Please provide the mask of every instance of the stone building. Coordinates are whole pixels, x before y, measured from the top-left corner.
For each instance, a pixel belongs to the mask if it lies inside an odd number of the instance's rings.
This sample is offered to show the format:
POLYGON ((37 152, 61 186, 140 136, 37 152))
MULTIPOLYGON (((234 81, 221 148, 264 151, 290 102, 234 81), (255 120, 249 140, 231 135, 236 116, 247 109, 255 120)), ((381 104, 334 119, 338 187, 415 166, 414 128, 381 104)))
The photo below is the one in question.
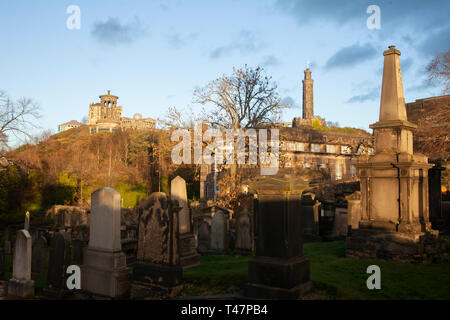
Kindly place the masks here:
POLYGON ((105 132, 110 132, 120 129, 118 128, 127 129, 132 129, 137 130, 154 128, 156 121, 151 118, 142 118, 142 115, 136 113, 132 118, 122 117, 122 111, 123 107, 117 105, 118 96, 111 95, 109 89, 107 95, 100 95, 99 97, 101 101, 97 103, 90 103, 89 109, 88 122, 90 129, 90 133, 105 132))
POLYGON ((72 120, 63 124, 58 125, 58 132, 62 132, 67 130, 79 127, 83 125, 83 124, 75 120, 72 120))
MULTIPOLYGON (((313 81, 311 77, 311 71, 308 67, 304 72, 303 89, 303 104, 302 117, 294 118, 290 126, 283 124, 278 124, 280 143, 279 150, 281 168, 302 168, 322 171, 329 181, 335 181, 356 178, 356 165, 360 156, 371 154, 373 150, 373 136, 364 130, 349 128, 324 127, 325 120, 314 116, 313 93, 313 81), (313 128, 313 122, 319 125, 321 129, 313 128)), ((216 198, 219 193, 217 181, 220 166, 203 164, 201 169, 200 188, 200 198, 208 200, 216 198)))

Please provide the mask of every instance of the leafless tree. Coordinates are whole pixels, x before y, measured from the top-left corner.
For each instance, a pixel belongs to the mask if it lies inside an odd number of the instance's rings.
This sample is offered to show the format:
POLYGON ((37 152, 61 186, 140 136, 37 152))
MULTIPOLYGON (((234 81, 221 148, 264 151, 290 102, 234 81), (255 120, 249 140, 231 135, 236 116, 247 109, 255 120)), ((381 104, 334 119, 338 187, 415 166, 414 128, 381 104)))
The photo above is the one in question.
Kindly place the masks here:
POLYGON ((271 77, 265 74, 263 68, 259 67, 253 68, 246 66, 242 69, 234 69, 231 76, 225 75, 209 83, 203 88, 194 91, 194 102, 204 105, 212 105, 213 109, 209 111, 204 110, 203 120, 213 126, 236 129, 256 127, 263 124, 269 124, 279 121, 282 109, 286 106, 281 103, 281 99, 277 91, 277 84, 272 81, 271 77))
POLYGON ((163 129, 180 128, 193 128, 195 120, 200 120, 199 117, 196 117, 191 107, 181 108, 177 108, 176 106, 172 106, 168 108, 166 115, 162 118, 158 118, 158 122, 163 129))
POLYGON ((427 67, 427 72, 429 77, 429 81, 433 83, 438 83, 443 86, 443 93, 447 95, 450 91, 450 50, 445 53, 441 54, 436 54, 434 58, 427 67))
POLYGON ((31 139, 32 137, 28 130, 31 128, 38 128, 36 121, 40 116, 40 108, 33 100, 26 98, 22 98, 16 101, 11 100, 7 94, 3 91, 0 91, 0 143, 6 145, 8 136, 12 135, 21 141, 25 137, 31 139))

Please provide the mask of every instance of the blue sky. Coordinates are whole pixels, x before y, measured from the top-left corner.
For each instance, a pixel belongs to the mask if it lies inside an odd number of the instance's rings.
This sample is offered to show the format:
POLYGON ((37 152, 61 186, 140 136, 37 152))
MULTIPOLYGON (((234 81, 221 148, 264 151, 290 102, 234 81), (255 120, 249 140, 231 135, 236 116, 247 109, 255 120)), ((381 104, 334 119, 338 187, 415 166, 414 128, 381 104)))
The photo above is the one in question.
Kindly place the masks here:
POLYGON ((402 52, 401 59, 406 102, 441 94, 441 88, 427 85, 424 69, 434 54, 450 50, 450 0, 399 0, 395 1, 367 0, 315 0, 203 1, 199 0, 123 1, 45 1, 1 0, 0 7, 0 89, 6 91, 11 98, 28 97, 38 102, 42 109, 41 128, 56 130, 57 125, 73 119, 80 121, 88 112, 89 102, 98 102, 98 96, 109 90, 119 96, 119 105, 123 106, 123 116, 131 116, 136 113, 155 118, 163 116, 169 106, 202 108, 192 102, 194 89, 245 64, 252 66, 262 65, 278 84, 280 96, 295 104, 283 114, 283 120, 288 121, 301 114, 301 82, 306 61, 310 60, 314 85, 315 114, 342 125, 367 129, 378 117, 383 58, 382 53, 392 43, 402 52), (367 7, 374 4, 381 8, 381 30, 370 30, 366 27, 367 7), (67 15, 66 10, 69 5, 78 5, 81 10, 81 30, 69 30, 66 26, 67 15))

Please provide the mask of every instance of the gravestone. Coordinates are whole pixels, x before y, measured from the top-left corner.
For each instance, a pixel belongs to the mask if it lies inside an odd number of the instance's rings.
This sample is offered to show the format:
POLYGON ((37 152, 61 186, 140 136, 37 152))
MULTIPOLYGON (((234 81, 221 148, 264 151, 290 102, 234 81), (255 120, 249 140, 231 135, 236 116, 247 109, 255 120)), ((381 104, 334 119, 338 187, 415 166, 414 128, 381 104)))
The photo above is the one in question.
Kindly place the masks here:
POLYGON ((140 203, 140 213, 139 224, 137 262, 134 268, 133 277, 133 281, 131 287, 131 297, 135 299, 141 299, 145 297, 153 296, 172 297, 177 295, 182 289, 182 269, 180 261, 178 226, 179 228, 178 215, 179 208, 177 202, 168 199, 165 193, 160 192, 156 192, 151 194, 148 198, 142 199, 140 203))
POLYGON ((302 193, 301 204, 301 210, 302 234, 303 240, 317 240, 320 238, 319 227, 319 212, 320 202, 315 199, 315 194, 308 192, 302 193))
POLYGON ((238 211, 236 219, 236 235, 235 252, 242 255, 251 255, 253 252, 253 215, 250 214, 248 208, 244 207, 241 211, 238 211))
POLYGON ((218 254, 223 253, 228 249, 228 238, 229 222, 230 210, 216 205, 211 208, 211 216, 212 214, 211 223, 210 245, 209 249, 210 253, 218 254))
POLYGON ((198 249, 197 247, 198 252, 202 254, 206 254, 209 250, 210 246, 211 228, 207 221, 202 221, 199 226, 198 229, 198 241, 197 239, 198 245, 198 249))
POLYGON ((34 296, 34 282, 31 278, 31 272, 32 240, 28 231, 24 229, 17 231, 14 251, 13 264, 13 277, 9 280, 8 287, 8 294, 15 297, 26 298, 30 298, 34 296))
POLYGON ((11 255, 11 242, 9 236, 9 229, 10 228, 6 227, 4 233, 4 254, 7 255, 11 255))
POLYGON ((50 253, 48 267, 47 285, 43 292, 45 296, 53 298, 62 298, 64 295, 67 275, 66 272, 67 268, 70 264, 71 254, 71 246, 70 239, 67 234, 60 233, 56 233, 51 240, 50 249, 50 253))
POLYGON ((335 231, 336 237, 345 237, 347 236, 348 228, 348 222, 347 209, 345 208, 335 208, 335 231))
POLYGON ((47 251, 48 245, 47 240, 44 236, 40 236, 35 242, 33 246, 32 259, 32 272, 37 274, 41 274, 45 272, 45 270, 47 262, 47 251))
POLYGON ((352 229, 353 230, 358 229, 360 220, 361 220, 361 193, 360 191, 356 191, 353 193, 345 197, 347 201, 348 205, 347 212, 347 221, 348 227, 350 231, 349 230, 350 234, 352 229))
POLYGON ((91 195, 91 216, 89 245, 84 257, 84 263, 82 267, 81 285, 81 289, 96 296, 111 298, 121 298, 127 295, 128 291, 129 271, 126 265, 126 257, 121 248, 120 235, 120 194, 112 188, 107 187, 94 191, 91 195))
POLYGON ((178 201, 178 205, 181 209, 179 213, 179 223, 181 264, 184 269, 186 268, 195 266, 200 264, 200 256, 197 252, 195 238, 191 226, 191 221, 187 198, 186 183, 184 179, 178 176, 171 181, 171 200, 178 201))
POLYGON ((308 259, 303 256, 303 249, 301 219, 301 194, 308 185, 298 177, 280 170, 277 175, 259 177, 254 181, 250 183, 250 190, 256 192, 258 201, 255 205, 256 225, 255 236, 256 256, 248 262, 248 283, 245 288, 245 295, 250 298, 273 299, 297 299, 307 293, 313 287, 310 278, 310 264, 308 259))
POLYGON ((79 239, 76 239, 72 241, 72 247, 73 255, 72 260, 75 265, 82 265, 83 261, 83 241, 79 239))
POLYGON ((5 275, 6 267, 6 261, 5 257, 4 250, 0 248, 0 280, 3 280, 5 275))

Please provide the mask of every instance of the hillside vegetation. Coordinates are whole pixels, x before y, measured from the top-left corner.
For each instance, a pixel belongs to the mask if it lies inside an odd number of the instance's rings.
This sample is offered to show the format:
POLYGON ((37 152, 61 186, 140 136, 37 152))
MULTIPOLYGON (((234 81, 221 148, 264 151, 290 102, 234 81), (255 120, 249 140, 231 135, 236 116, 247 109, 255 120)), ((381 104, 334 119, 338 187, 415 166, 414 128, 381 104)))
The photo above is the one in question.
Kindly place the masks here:
POLYGON ((170 160, 170 132, 162 130, 130 131, 119 131, 112 133, 89 134, 88 127, 83 126, 53 135, 44 141, 33 145, 24 145, 10 152, 5 156, 15 164, 0 172, 0 223, 8 223, 22 220, 24 211, 28 210, 36 217, 55 204, 64 204, 90 206, 90 193, 98 188, 109 186, 115 189, 121 194, 123 207, 135 207, 140 199, 154 191, 160 190, 169 193, 169 180, 177 175, 182 176, 188 183, 188 197, 193 198, 198 197, 198 184, 195 169, 186 167, 175 167, 170 160))

